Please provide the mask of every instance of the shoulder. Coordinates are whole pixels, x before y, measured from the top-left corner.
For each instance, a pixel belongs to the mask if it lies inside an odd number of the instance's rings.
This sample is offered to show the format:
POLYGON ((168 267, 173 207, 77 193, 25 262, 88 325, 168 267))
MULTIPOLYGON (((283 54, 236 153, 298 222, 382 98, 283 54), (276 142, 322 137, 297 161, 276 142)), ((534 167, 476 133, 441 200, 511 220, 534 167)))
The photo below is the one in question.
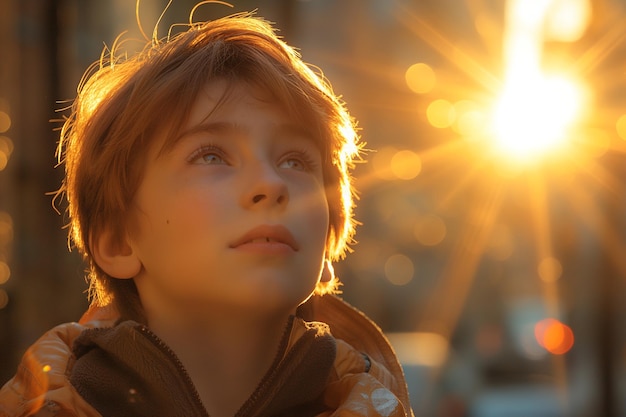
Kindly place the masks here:
POLYGON ((94 416, 98 415, 90 412, 90 408, 73 389, 67 377, 70 368, 72 364, 72 347, 76 338, 88 327, 77 323, 67 323, 55 327, 44 334, 25 352, 14 376, 0 390, 0 416, 28 416, 46 408, 50 415, 79 415, 94 416), (75 413, 63 413, 70 408, 74 409, 75 413))
POLYGON ((382 412, 374 415, 389 415, 397 416, 412 415, 404 373, 393 348, 379 327, 363 313, 338 297, 332 295, 314 296, 301 307, 299 314, 307 320, 321 321, 326 324, 337 341, 337 353, 334 366, 336 381, 330 384, 332 398, 341 399, 345 406, 353 402, 357 408, 363 406, 363 398, 369 398, 374 406, 371 410, 382 412))

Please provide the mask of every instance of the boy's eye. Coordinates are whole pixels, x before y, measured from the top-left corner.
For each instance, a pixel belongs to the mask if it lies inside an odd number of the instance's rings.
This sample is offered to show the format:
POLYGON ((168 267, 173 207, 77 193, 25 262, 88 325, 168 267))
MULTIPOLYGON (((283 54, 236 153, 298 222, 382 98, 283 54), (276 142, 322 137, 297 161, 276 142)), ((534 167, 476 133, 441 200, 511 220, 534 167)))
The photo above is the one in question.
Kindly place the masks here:
POLYGON ((190 162, 198 164, 213 165, 222 165, 227 164, 224 154, 222 150, 214 146, 203 146, 190 155, 189 160, 190 162))
POLYGON ((278 166, 285 169, 290 169, 300 171, 310 171, 314 169, 316 165, 314 161, 307 152, 296 152, 288 155, 280 162, 278 166))
POLYGON ((301 160, 294 158, 289 158, 280 163, 279 166, 280 168, 293 169, 303 171, 305 171, 307 167, 306 166, 301 160))
POLYGON ((223 164, 225 163, 224 159, 220 156, 214 153, 206 153, 208 154, 203 154, 200 159, 202 163, 209 164, 223 164))

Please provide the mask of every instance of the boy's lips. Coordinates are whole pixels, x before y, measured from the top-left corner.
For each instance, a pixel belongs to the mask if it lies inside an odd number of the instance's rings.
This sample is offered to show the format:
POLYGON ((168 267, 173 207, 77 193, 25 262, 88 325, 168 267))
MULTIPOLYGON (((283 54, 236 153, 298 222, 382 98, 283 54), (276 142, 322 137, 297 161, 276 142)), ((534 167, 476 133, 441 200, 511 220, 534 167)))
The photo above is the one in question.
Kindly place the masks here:
POLYGON ((248 231, 229 245, 230 248, 235 248, 247 244, 259 244, 276 242, 275 243, 288 245, 293 251, 298 251, 299 247, 295 239, 289 230, 285 227, 281 225, 261 225, 248 231))

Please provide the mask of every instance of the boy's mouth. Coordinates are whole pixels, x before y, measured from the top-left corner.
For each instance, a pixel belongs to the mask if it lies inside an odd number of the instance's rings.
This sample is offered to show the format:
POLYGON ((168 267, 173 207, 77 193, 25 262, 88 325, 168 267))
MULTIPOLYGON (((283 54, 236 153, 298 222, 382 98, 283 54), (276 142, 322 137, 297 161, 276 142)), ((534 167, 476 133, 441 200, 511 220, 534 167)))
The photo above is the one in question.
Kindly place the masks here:
POLYGON ((229 245, 230 248, 234 248, 246 244, 264 244, 271 243, 288 245, 293 251, 298 251, 299 247, 295 239, 289 230, 285 227, 281 225, 262 225, 245 232, 244 234, 229 245))
POLYGON ((275 239, 268 237, 264 237, 266 238, 256 238, 251 240, 245 243, 268 243, 272 242, 283 243, 275 239))

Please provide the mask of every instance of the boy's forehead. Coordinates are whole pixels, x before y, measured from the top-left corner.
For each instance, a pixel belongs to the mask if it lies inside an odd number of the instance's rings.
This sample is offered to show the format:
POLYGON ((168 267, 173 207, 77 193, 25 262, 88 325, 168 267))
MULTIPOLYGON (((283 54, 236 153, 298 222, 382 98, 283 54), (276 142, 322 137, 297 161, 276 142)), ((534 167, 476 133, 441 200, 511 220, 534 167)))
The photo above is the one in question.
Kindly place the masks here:
POLYGON ((282 113, 286 120, 275 127, 277 131, 303 137, 317 143, 316 138, 311 135, 312 130, 303 122, 298 123, 297 118, 290 117, 289 112, 282 103, 265 88, 240 80, 215 79, 205 83, 196 96, 185 120, 177 131, 170 131, 169 136, 157 141, 161 143, 161 147, 157 145, 157 153, 161 154, 171 149, 182 139, 197 130, 202 130, 210 124, 225 126, 229 124, 237 128, 241 121, 244 125, 248 120, 253 118, 255 114, 245 114, 239 113, 238 117, 233 115, 240 105, 246 106, 246 110, 250 108, 271 108, 282 113))
POLYGON ((184 127, 187 128, 204 122, 212 116, 228 113, 228 106, 241 100, 245 100, 250 98, 252 89, 247 85, 240 81, 227 82, 226 80, 219 79, 207 82, 199 92, 195 99, 187 121, 184 127))

